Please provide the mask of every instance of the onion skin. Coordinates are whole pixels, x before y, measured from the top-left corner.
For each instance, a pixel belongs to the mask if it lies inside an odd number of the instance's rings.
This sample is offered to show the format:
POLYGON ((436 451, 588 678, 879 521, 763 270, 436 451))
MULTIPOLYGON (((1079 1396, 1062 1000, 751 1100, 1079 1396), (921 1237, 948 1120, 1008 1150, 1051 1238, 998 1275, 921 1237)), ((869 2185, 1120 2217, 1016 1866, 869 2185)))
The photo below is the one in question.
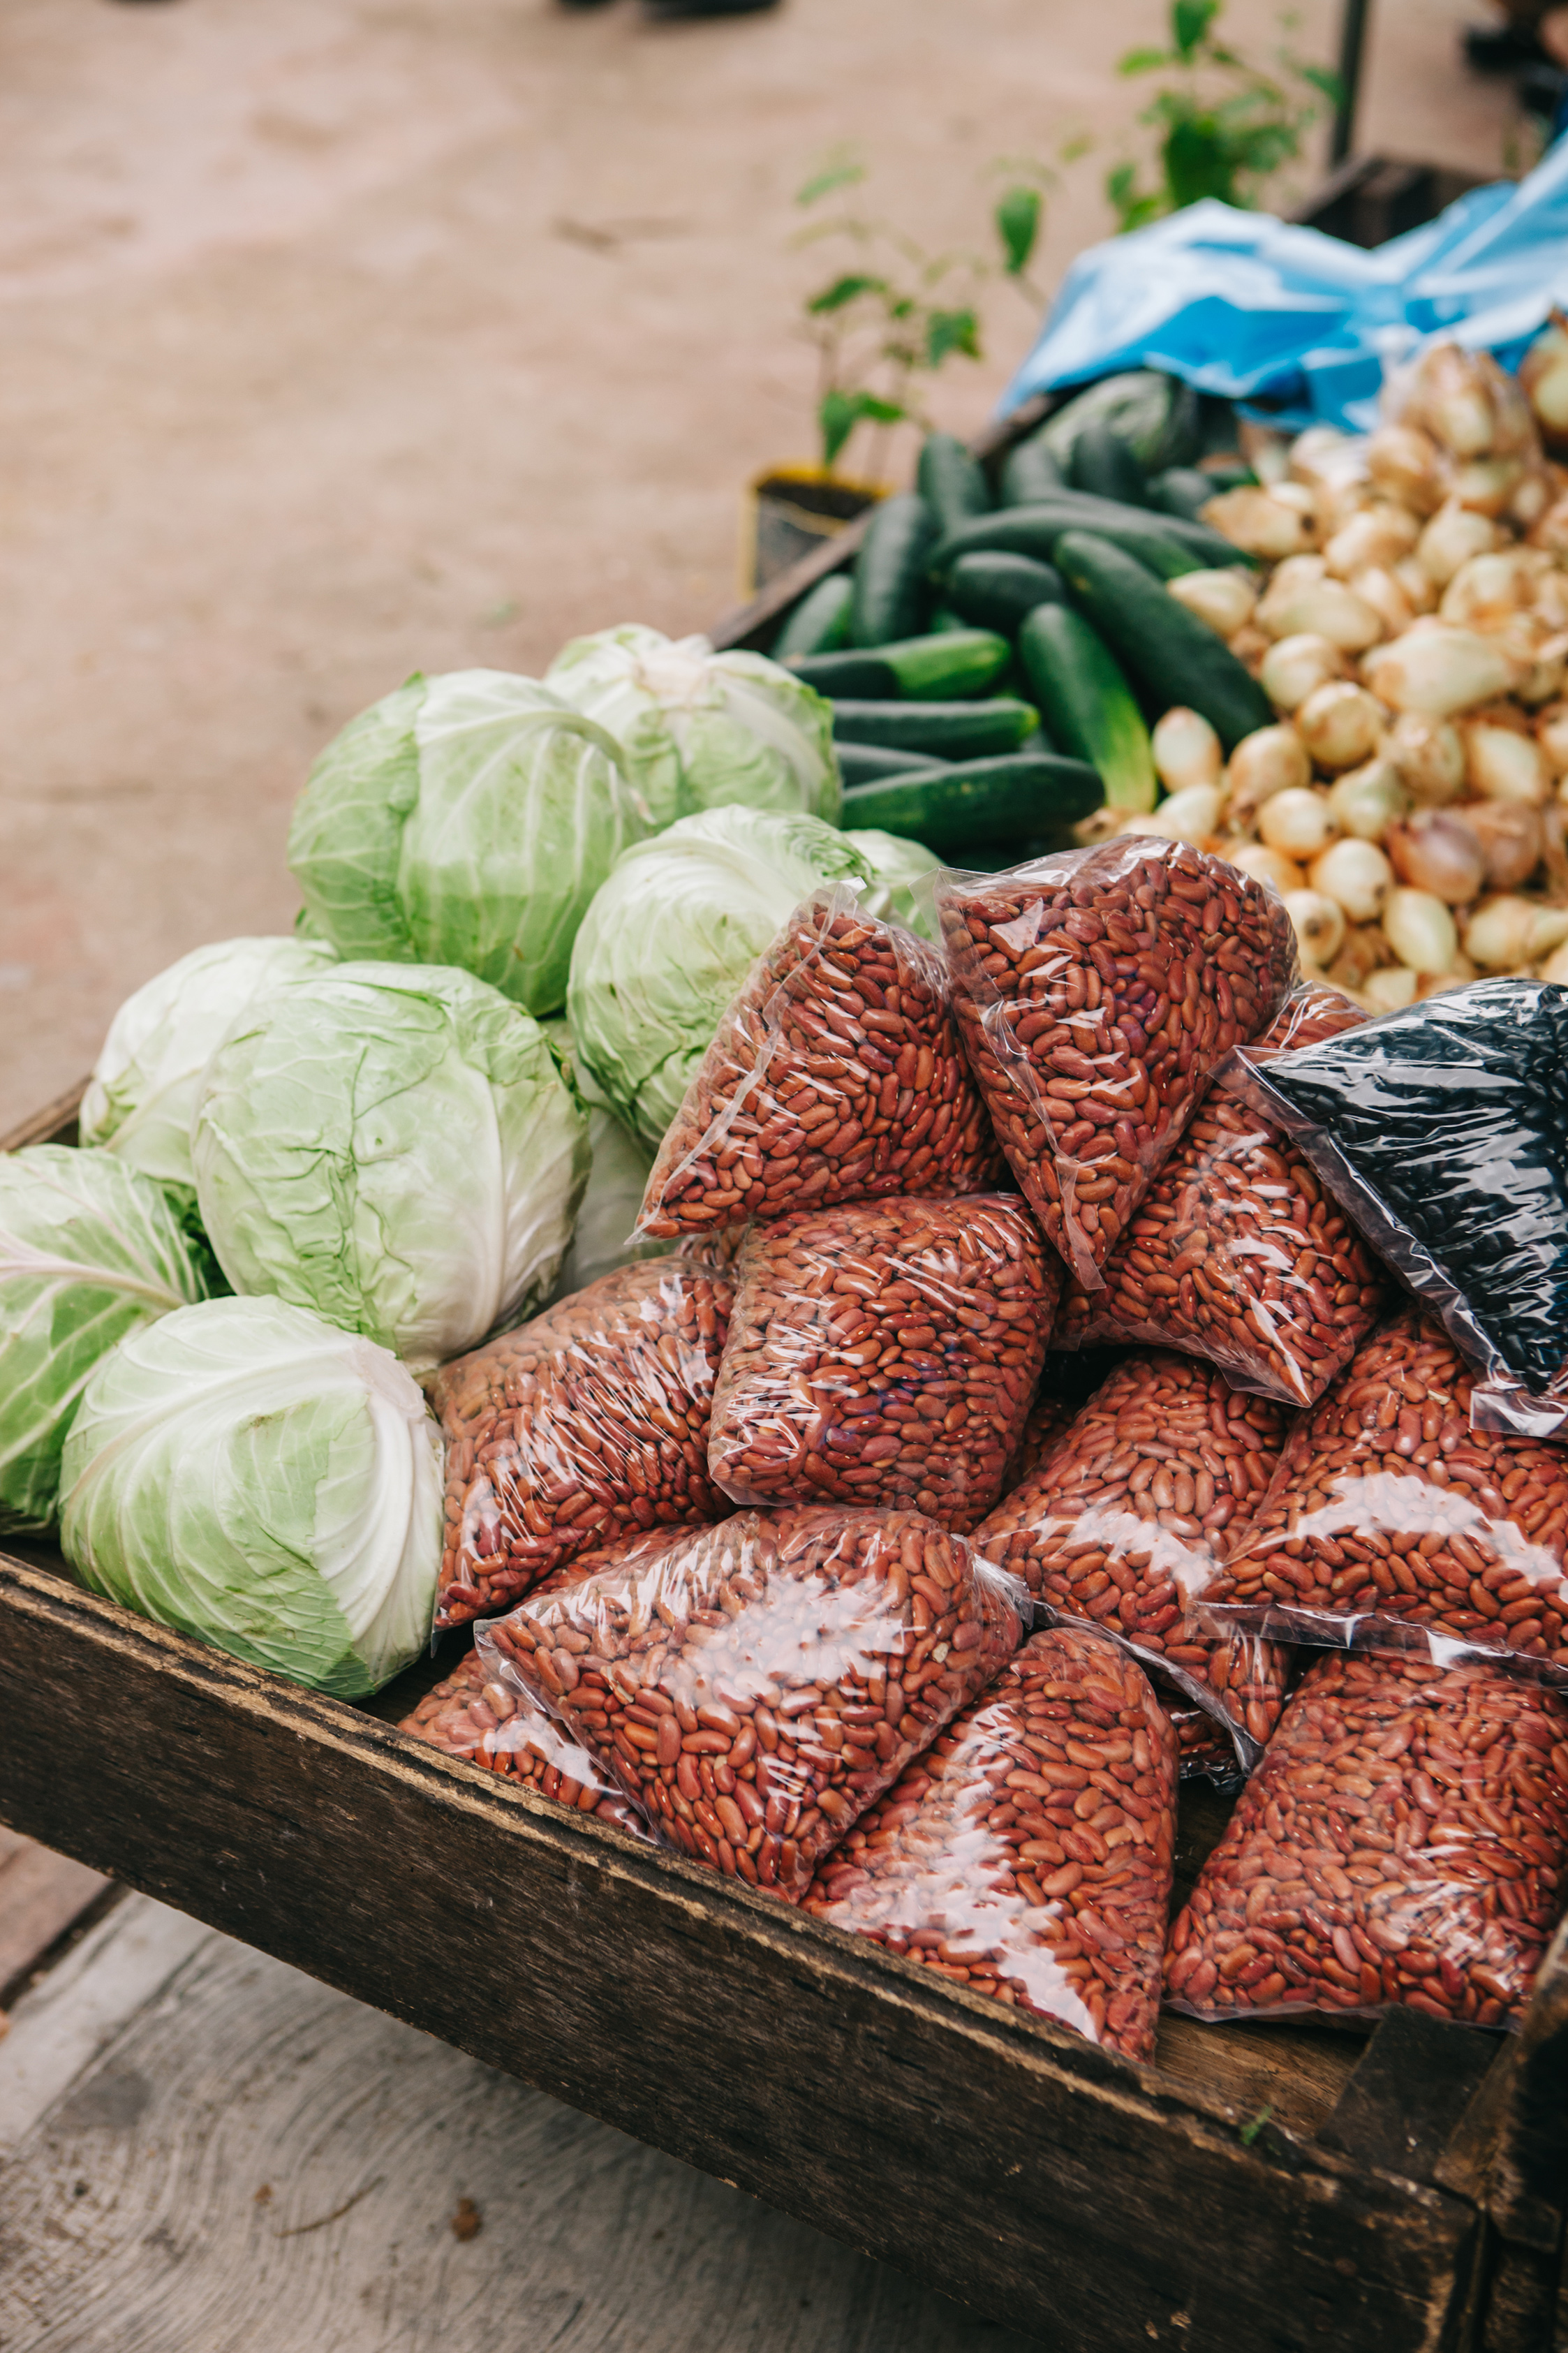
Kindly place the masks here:
POLYGON ((1397 710, 1444 719, 1506 695, 1513 683, 1514 667, 1506 650, 1491 636, 1424 619, 1398 638, 1379 647, 1364 664, 1363 674, 1374 696, 1397 710))
POLYGON ((1458 813, 1425 807, 1390 828, 1383 845, 1402 884, 1432 895, 1451 906, 1467 904, 1478 896, 1487 881, 1487 857, 1479 839, 1458 813))
POLYGON ((1376 845, 1361 839, 1348 839, 1335 842, 1314 860, 1309 871, 1310 887, 1335 900, 1350 920, 1358 923, 1377 921, 1396 880, 1388 860, 1376 845))
POLYGON ((1539 809, 1518 801, 1492 800, 1465 805, 1464 822, 1477 839, 1487 864, 1486 883, 1491 891, 1510 892, 1529 880, 1541 860, 1545 846, 1544 826, 1539 809))
POLYGON ((1228 821, 1238 830, 1254 825, 1262 807, 1281 791, 1307 788, 1311 783, 1311 765, 1300 738, 1290 726, 1278 725, 1258 730, 1237 744, 1226 769, 1228 821))
POLYGON ((1219 494, 1201 507, 1200 519, 1246 553, 1274 561, 1310 549, 1311 539, 1308 519, 1289 503, 1271 495, 1269 490, 1246 487, 1219 494))
POLYGON ((1458 732, 1449 722, 1415 712, 1399 715, 1386 739, 1386 752, 1395 764, 1413 799, 1425 807, 1438 807, 1457 799, 1464 789, 1466 772, 1465 744, 1458 732))
POLYGON ((1167 594, 1227 642, 1250 620, 1257 600, 1257 590, 1241 567, 1228 566, 1183 575, 1166 583, 1167 594))
POLYGON ((1296 728, 1315 766, 1332 772, 1354 768, 1370 759, 1379 747, 1387 713, 1368 691, 1348 681, 1336 681, 1318 688, 1300 707, 1295 717, 1296 728))
POLYGON ((1457 501, 1449 501, 1430 519, 1418 542, 1416 554, 1422 565, 1437 588, 1446 587, 1467 562, 1478 554, 1493 551, 1502 543, 1502 534, 1495 521, 1461 506, 1457 501))
POLYGON ((1344 659, 1340 649, 1326 638, 1311 633, 1300 633, 1273 641, 1263 658, 1258 675, 1260 683, 1278 710, 1292 713, 1321 687, 1344 676, 1344 659))
POLYGON ((1293 788, 1273 796, 1265 805, 1258 818, 1258 831, 1267 846, 1296 860, 1314 857, 1334 839, 1340 828, 1325 796, 1312 790, 1293 788))
POLYGON ((1558 704, 1542 711, 1536 719, 1535 733, 1549 767, 1554 776, 1568 774, 1568 704, 1558 704))
POLYGON ((1372 435, 1365 449, 1371 480, 1381 493, 1421 517, 1437 509, 1443 498, 1438 449, 1430 437, 1410 425, 1384 426, 1372 435))
POLYGON ((1405 814, 1411 803, 1395 765, 1384 758, 1376 757, 1340 776, 1329 793, 1329 802, 1344 835, 1381 842, 1391 825, 1405 814))
POLYGON ((1474 791, 1486 799, 1510 802, 1539 808, 1550 797, 1551 785, 1542 748, 1531 733, 1480 717, 1464 727, 1468 780, 1474 791))

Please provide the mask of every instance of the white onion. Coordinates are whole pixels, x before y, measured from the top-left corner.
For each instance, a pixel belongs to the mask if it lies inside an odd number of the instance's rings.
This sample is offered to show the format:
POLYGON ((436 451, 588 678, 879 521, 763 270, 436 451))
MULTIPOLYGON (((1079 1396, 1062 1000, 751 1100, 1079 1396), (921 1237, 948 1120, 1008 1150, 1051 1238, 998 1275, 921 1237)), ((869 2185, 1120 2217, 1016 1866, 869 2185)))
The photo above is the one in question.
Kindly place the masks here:
POLYGON ((1539 977, 1556 984, 1568 985, 1568 944, 1559 947, 1538 966, 1539 977))
POLYGON ((1509 891, 1528 881, 1540 862, 1547 843, 1542 813, 1530 804, 1514 800, 1498 799, 1464 804, 1461 816, 1477 839, 1486 860, 1487 881, 1493 891, 1509 891))
POLYGON ((1468 777, 1473 790, 1486 799, 1518 801, 1531 807, 1542 807, 1550 797, 1551 785, 1542 748, 1532 734, 1520 733, 1511 728, 1479 719, 1468 723, 1461 731, 1466 743, 1468 777))
POLYGON ((1223 796, 1218 783, 1199 783, 1172 795, 1141 822, 1142 829, 1198 847, 1212 834, 1218 823, 1223 796))
POLYGON ((1308 519, 1290 503, 1276 497, 1270 490, 1245 487, 1222 493, 1206 502, 1200 511, 1200 519, 1246 553, 1277 561, 1308 549, 1312 543, 1308 519))
POLYGON ((1384 426, 1372 435, 1365 448, 1369 475, 1380 492, 1419 515, 1432 512, 1442 498, 1438 450, 1430 438, 1414 427, 1384 426))
POLYGON ((1311 888, 1289 892, 1285 897, 1285 906, 1294 926, 1302 958, 1320 968, 1327 965, 1337 953, 1345 934, 1344 914, 1334 900, 1311 888))
POLYGON ((1337 834, 1339 827, 1324 794, 1307 788, 1291 788, 1276 794, 1265 804, 1258 816, 1258 831, 1267 847, 1300 860, 1316 856, 1337 834))
POLYGON ((1394 570, 1384 567, 1366 567, 1353 575, 1350 584, 1354 593, 1380 615, 1387 636, 1396 637, 1412 624, 1425 606, 1412 603, 1394 570))
POLYGON ((1330 771, 1352 768, 1370 759, 1379 745, 1388 713, 1365 688, 1342 679, 1318 687, 1295 714, 1295 726, 1314 765, 1330 771))
POLYGON ((1401 712, 1386 737, 1385 747, 1415 802, 1436 807, 1455 799, 1464 787, 1466 769, 1465 745, 1458 730, 1447 720, 1433 718, 1419 712, 1401 712))
POLYGON ((1404 965, 1380 967, 1367 976, 1362 987, 1361 996, 1373 1015, 1404 1009, 1415 1001, 1418 987, 1417 973, 1404 965))
POLYGON ((1164 712, 1152 730, 1152 745, 1155 772, 1173 794, 1190 786, 1217 783, 1223 770, 1223 754, 1219 739, 1211 723, 1198 712, 1180 705, 1164 712))
POLYGON ((1353 838, 1336 841, 1314 860, 1308 872, 1310 887, 1335 900, 1353 923, 1368 923, 1377 919, 1395 881, 1391 862, 1375 844, 1353 838))
POLYGON ((1227 814, 1232 826, 1241 830, 1254 823, 1261 807, 1284 790, 1307 788, 1311 781, 1311 766, 1304 746, 1292 727, 1281 724, 1258 730, 1236 745, 1226 774, 1228 791, 1227 814))
POLYGON ((1467 904, 1479 895, 1487 880, 1487 860, 1482 843, 1458 811, 1426 808, 1415 811, 1407 819, 1390 828, 1383 844, 1402 882, 1452 905, 1467 904))
POLYGON ((1556 705, 1541 712, 1536 719, 1535 733, 1549 768, 1556 776, 1568 775, 1568 703, 1556 705))
POLYGON ((1250 619, 1257 601, 1258 588, 1243 566, 1229 565, 1184 574, 1165 584, 1168 595, 1227 641, 1250 619))
POLYGON ((1468 511, 1477 512, 1489 517, 1500 517, 1528 476, 1524 459, 1511 455, 1474 459, 1457 469, 1450 479, 1450 494, 1468 511))
POLYGON ((1380 614, 1345 585, 1322 572, 1316 579, 1288 575, 1282 565, 1259 602, 1256 616, 1258 625, 1276 639, 1306 633, 1322 636, 1345 652, 1361 652, 1376 644, 1385 632, 1380 614))
POLYGON ((1388 566, 1414 551, 1420 531, 1415 517, 1402 506, 1381 501, 1363 508, 1337 530, 1322 548, 1329 571, 1348 581, 1365 568, 1388 566))
POLYGON ((1438 594, 1437 586, 1417 555, 1403 559, 1391 567, 1392 575, 1415 614, 1418 616, 1435 610, 1438 594))
POLYGON ((1484 629, 1498 628, 1531 598, 1531 585, 1519 550, 1510 549, 1475 555, 1465 562, 1447 585, 1437 609, 1441 618, 1457 626, 1484 629))
POLYGON ((1568 441, 1568 330, 1560 315, 1554 315, 1526 352, 1519 368, 1519 382, 1549 440, 1568 441))
MULTIPOLYGON (((1550 702, 1561 694, 1568 667, 1568 631, 1542 638, 1538 635, 1527 652, 1521 647, 1521 674, 1515 678, 1514 698, 1533 709, 1550 702)), ((1527 624, 1533 624, 1537 633, 1542 625, 1540 615, 1521 614, 1499 634, 1508 650, 1512 652, 1527 624)))
POLYGON ((1226 847, 1224 854, 1228 862, 1254 880, 1268 884, 1283 897, 1305 888, 1305 875, 1300 865, 1294 860, 1261 843, 1248 842, 1226 847))
POLYGON ((1400 711, 1416 711, 1432 717, 1447 717, 1508 693, 1514 671, 1505 649, 1491 638, 1436 621, 1421 620, 1398 638, 1377 648, 1364 665, 1365 681, 1379 700, 1400 711))
POLYGON ((1418 973, 1446 973, 1458 949, 1458 930, 1450 910, 1440 898, 1420 890, 1401 885, 1391 892, 1382 912, 1383 933, 1401 963, 1418 973))
POLYGON ((1433 582, 1439 587, 1447 586, 1466 562, 1477 555, 1495 549, 1501 543, 1502 535, 1496 522, 1449 498, 1429 521, 1417 542, 1416 556, 1433 582))
POLYGON ((1277 639, 1264 655, 1258 675, 1262 687, 1278 711, 1294 712, 1319 687, 1343 676, 1344 663, 1341 649, 1321 636, 1303 633, 1277 639))
POLYGON ((1568 912, 1547 908, 1514 896, 1500 896, 1483 902, 1465 929, 1465 952, 1484 970, 1509 971, 1535 961, 1568 941, 1568 912))
POLYGON ((1329 803, 1344 835, 1379 842, 1392 824, 1405 813, 1410 799, 1394 763, 1379 756, 1341 776, 1329 792, 1329 803))

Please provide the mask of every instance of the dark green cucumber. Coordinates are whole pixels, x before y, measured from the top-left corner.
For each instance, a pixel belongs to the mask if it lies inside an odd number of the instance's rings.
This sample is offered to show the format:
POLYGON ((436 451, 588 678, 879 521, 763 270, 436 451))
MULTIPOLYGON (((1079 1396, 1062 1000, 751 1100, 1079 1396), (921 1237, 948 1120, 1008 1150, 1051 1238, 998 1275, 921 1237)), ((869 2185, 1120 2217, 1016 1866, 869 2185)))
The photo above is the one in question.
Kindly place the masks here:
POLYGON ((951 606, 974 626, 1013 636, 1029 611, 1042 602, 1063 602, 1066 591, 1059 575, 1049 565, 1020 554, 985 550, 961 556, 947 575, 943 590, 951 606))
POLYGON ((1216 486, 1211 476, 1195 468, 1173 468, 1152 479, 1147 486, 1151 506, 1181 520, 1197 522, 1202 507, 1216 494, 1216 486))
POLYGON ((941 432, 929 433, 921 449, 915 485, 944 531, 971 517, 992 511, 993 501, 984 470, 954 435, 941 432))
POLYGON ((861 651, 847 651, 804 658, 790 665, 800 677, 824 695, 873 700, 950 700, 985 693, 1006 667, 1011 655, 1007 638, 992 631, 964 627, 861 651))
POLYGON ((1121 550, 1088 533, 1070 533, 1058 541, 1058 556, 1071 598, 1093 627, 1158 702, 1196 709, 1214 726, 1227 754, 1245 735, 1273 723, 1273 709, 1265 691, 1219 638, 1121 550))
POLYGON ((843 786, 847 791, 856 786, 873 784, 893 776, 907 776, 912 769, 938 769, 950 765, 934 756, 913 752, 908 749, 838 741, 835 749, 843 786))
POLYGON ((1098 418, 1086 426, 1073 446, 1070 476, 1072 485, 1082 491, 1141 508, 1148 504, 1144 475, 1126 442, 1109 423, 1098 418))
POLYGON ((913 838, 941 852, 960 844, 1019 840, 1078 820, 1103 804, 1104 794, 1100 776, 1089 764, 1047 754, 1021 754, 1007 757, 975 759, 936 771, 921 770, 845 792, 844 820, 847 828, 875 828, 913 838))
POLYGON ((839 701, 832 704, 835 740, 902 749, 950 760, 969 760, 1014 753, 1037 727, 1037 714, 1028 704, 1007 697, 986 701, 942 702, 839 701))
POLYGON ((855 568, 850 643, 869 649, 913 637, 920 631, 925 575, 931 549, 941 532, 935 514, 923 498, 908 492, 886 500, 872 511, 855 568))
POLYGON ((942 579, 962 555, 979 550, 997 550, 1051 561, 1057 539, 1067 530, 1092 531, 1104 536, 1163 577, 1173 577, 1185 571, 1226 564, 1247 564, 1253 561, 1222 536, 1202 525, 1066 490, 1046 501, 975 518, 942 536, 931 554, 932 571, 942 579))
POLYGON ((854 589, 848 574, 834 574, 816 585, 788 615, 772 648, 771 658, 781 664, 795 657, 830 651, 847 643, 854 589))
MULTIPOLYGON (((1158 795, 1148 731, 1128 680, 1105 642, 1079 613, 1066 606, 1043 605, 1029 615, 1019 632, 1018 648, 1025 673, 1051 733, 1068 755, 1092 763, 1103 780, 1106 800, 1117 809, 1142 813, 1152 810, 1158 795)), ((1153 594, 1164 596, 1164 591, 1145 573, 1153 594)))
POLYGON ((927 635, 942 635, 968 629, 971 625, 949 605, 939 605, 931 611, 927 626, 927 635))
POLYGON ((1065 485, 1066 477, 1059 463, 1037 438, 1018 444, 1004 459, 999 479, 1000 503, 1006 508, 1047 499, 1065 485))

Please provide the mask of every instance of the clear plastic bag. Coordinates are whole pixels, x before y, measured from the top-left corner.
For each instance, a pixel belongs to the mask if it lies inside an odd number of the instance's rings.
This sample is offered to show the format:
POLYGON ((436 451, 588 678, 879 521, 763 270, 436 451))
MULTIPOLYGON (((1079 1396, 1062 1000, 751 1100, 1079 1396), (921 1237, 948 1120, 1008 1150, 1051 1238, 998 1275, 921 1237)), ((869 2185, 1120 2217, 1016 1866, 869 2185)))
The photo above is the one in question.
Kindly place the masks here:
POLYGON ((1494 1665, 1331 1655, 1311 1665, 1173 1931, 1165 1980, 1168 2005, 1207 2020, 1279 2018, 1312 2010, 1347 2021, 1408 2005, 1445 2021, 1497 2028, 1519 2026, 1538 1963, 1563 1908, 1563 1876, 1568 1862, 1568 1706, 1554 1694, 1514 1679, 1494 1665))
POLYGON ((1287 1133, 1348 1209, 1374 1250, 1444 1322, 1452 1337, 1487 1377, 1474 1391, 1478 1427, 1568 1438, 1568 988, 1537 979, 1483 979, 1377 1018, 1358 1029, 1261 1065, 1241 1052, 1233 1083, 1250 1105, 1287 1133))
POLYGON ((1440 1661, 1503 1658, 1519 1672, 1568 1685, 1568 1455, 1535 1440, 1471 1430, 1471 1376, 1442 1327, 1413 1308, 1396 1316, 1361 1348, 1349 1369, 1293 1432, 1254 1522, 1223 1564, 1189 1554, 1175 1569, 1194 1624, 1215 1634, 1240 1630, 1328 1647, 1420 1651, 1440 1661))
POLYGON ((1179 1139, 1217 1066, 1230 1050, 1268 1027, 1297 972, 1294 931, 1279 899, 1226 862, 1183 843, 1136 835, 988 875, 945 874, 935 889, 960 1029, 998 1137, 1031 1208, 1074 1274, 1091 1291, 1129 1217, 1179 1139))
POLYGON ((528 1324, 443 1368, 429 1388, 447 1442, 446 1532, 435 1622, 437 1631, 500 1609, 584 1549, 658 1526, 716 1521, 726 1507, 708 1482, 707 1450, 712 1389, 734 1296, 731 1275, 713 1264, 678 1257, 642 1261, 605 1276, 528 1324))
POLYGON ((469 1653, 398 1725, 398 1730, 480 1767, 571 1810, 588 1813, 647 1841, 653 1838, 646 1818, 582 1746, 569 1738, 557 1720, 513 1679, 503 1686, 477 1651, 469 1653))
MULTIPOLYGON (((1091 1292, 1069 1279, 1058 1310, 1052 1347, 1067 1350, 1105 1343, 1174 1347, 1216 1363, 1233 1386, 1298 1407, 1312 1404, 1376 1324, 1387 1303, 1389 1285, 1348 1216, 1289 1138, 1227 1092, 1233 1064, 1226 1064, 1106 1262, 1103 1289, 1091 1292)), ((1309 983, 1292 991, 1272 1026, 1247 1051, 1254 1061, 1361 1026, 1366 1016, 1338 990, 1309 983)))
POLYGON ((963 1199, 889 1199, 797 1214, 750 1230, 740 1261, 734 1312, 714 1394, 708 1465, 713 1483, 743 1505, 814 1502, 914 1509, 963 1534, 973 1528, 996 1501, 1042 1367, 1060 1271, 1019 1198, 991 1195, 963 1199))
POLYGON ((656 1236, 700 1232, 849 1200, 900 1195, 952 1195, 983 1191, 997 1183, 1002 1160, 959 1042, 942 956, 898 923, 868 914, 848 885, 839 883, 804 902, 755 967, 723 1020, 665 1139, 648 1180, 637 1232, 656 1236))
POLYGON ((1037 1396, 1026 1417, 1020 1438, 1004 1475, 1003 1493, 1008 1493, 1037 1469, 1047 1452, 1079 1409, 1064 1396, 1037 1396))
POLYGON ((1283 1416, 1271 1401, 1231 1391, 1216 1368, 1193 1358, 1163 1353, 1129 1356, 1049 1448, 1037 1470, 1006 1495, 974 1534, 981 1556, 1020 1577, 1041 1604, 1070 1622, 1087 1622, 1116 1636, 1146 1665, 1221 1724, 1244 1770, 1256 1764, 1282 1706, 1289 1658, 1278 1645, 1225 1629, 1217 1639, 1186 1632, 1179 1577, 1198 1583, 1265 1494, 1283 1439, 1283 1416))
POLYGON ((1175 1741, 1142 1670, 1117 1645, 1086 1630, 1062 1627, 1034 1634, 982 1698, 961 1714, 818 1869, 804 1908, 829 1924, 862 1936, 962 1985, 1061 2024, 1133 2061, 1152 2061, 1172 1881, 1176 1802, 1175 1741))
POLYGON ((476 1646, 501 1687, 531 1689, 614 1774, 666 1843, 784 1901, 799 1901, 819 1860, 957 1712, 994 1677, 1019 1644, 1026 1600, 1013 1580, 978 1564, 967 1545, 917 1514, 809 1508, 766 1516, 742 1513, 718 1526, 629 1542, 606 1567, 479 1628, 476 1646))

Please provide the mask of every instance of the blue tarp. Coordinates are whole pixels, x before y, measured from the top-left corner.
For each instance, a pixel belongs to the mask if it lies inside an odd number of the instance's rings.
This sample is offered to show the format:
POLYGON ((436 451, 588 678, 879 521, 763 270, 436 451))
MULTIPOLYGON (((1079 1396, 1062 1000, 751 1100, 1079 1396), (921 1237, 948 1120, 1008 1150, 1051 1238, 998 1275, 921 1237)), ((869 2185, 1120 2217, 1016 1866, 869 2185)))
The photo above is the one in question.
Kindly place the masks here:
POLYGON ((1384 360, 1401 358, 1435 332, 1493 352, 1512 365, 1555 301, 1568 303, 1568 139, 1562 140, 1522 183, 1496 183, 1461 198, 1433 221, 1369 252, 1308 228, 1208 199, 1142 229, 1091 248, 1073 263, 1036 346, 1004 396, 1003 414, 1038 391, 1080 383, 1121 368, 1150 364, 1228 398, 1285 404, 1281 421, 1296 427, 1322 421, 1362 431, 1373 426, 1384 360))

